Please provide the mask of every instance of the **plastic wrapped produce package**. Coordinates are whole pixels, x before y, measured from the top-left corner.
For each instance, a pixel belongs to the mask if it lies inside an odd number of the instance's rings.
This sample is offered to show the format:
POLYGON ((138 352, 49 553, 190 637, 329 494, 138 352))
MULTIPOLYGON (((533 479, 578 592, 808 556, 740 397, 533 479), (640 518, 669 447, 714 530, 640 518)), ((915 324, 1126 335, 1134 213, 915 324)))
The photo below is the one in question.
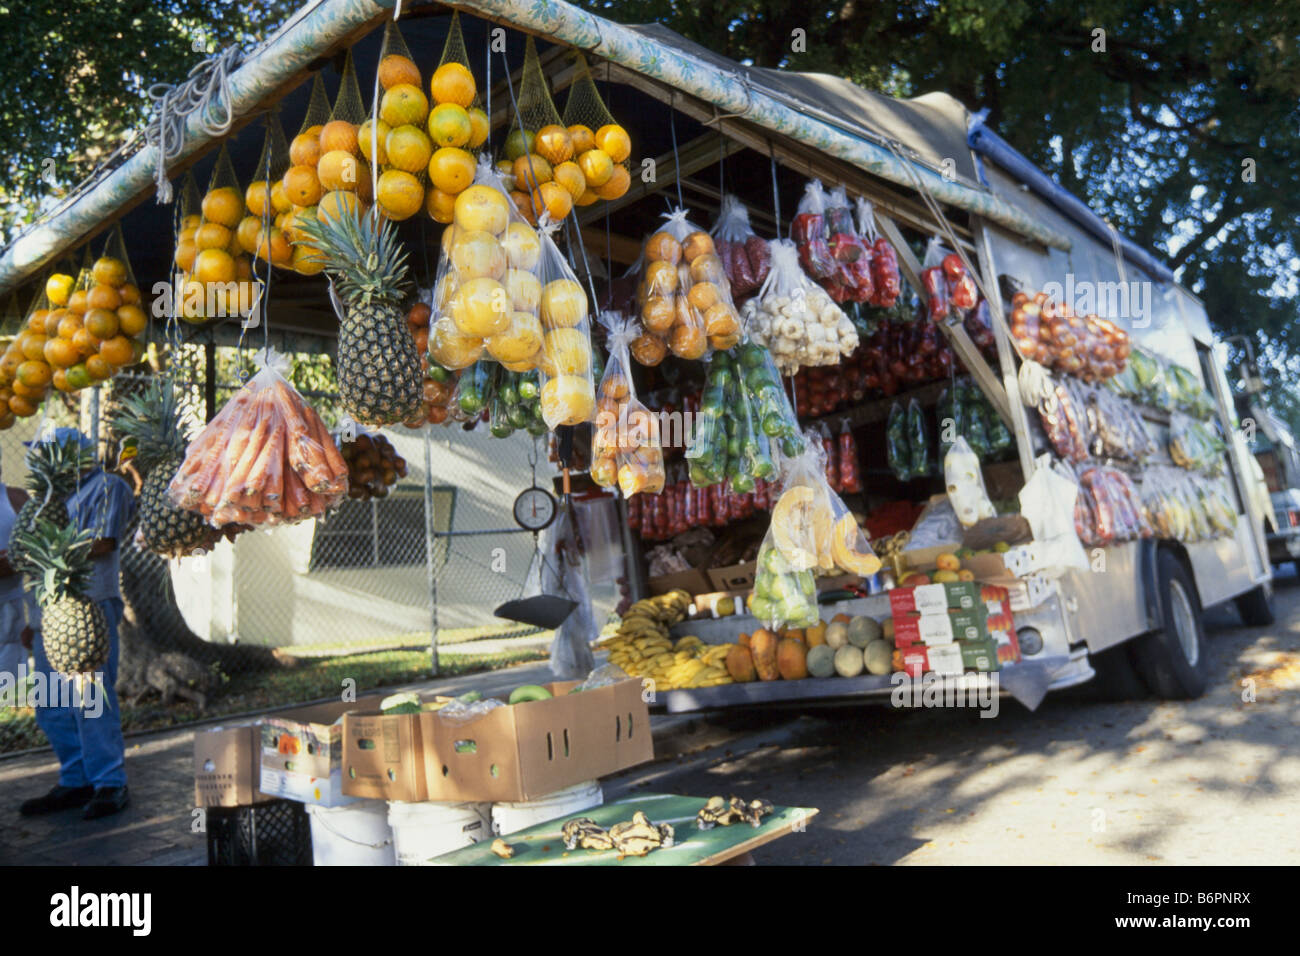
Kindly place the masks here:
POLYGON ((552 239, 552 234, 560 226, 544 215, 539 225, 541 247, 538 274, 542 286, 539 312, 543 333, 541 372, 541 401, 542 415, 549 429, 591 421, 595 413, 595 397, 593 377, 593 355, 590 333, 588 297, 569 265, 552 239))
POLYGON ((626 499, 640 493, 657 493, 665 487, 665 471, 657 416, 638 400, 632 380, 629 346, 638 333, 636 324, 618 313, 601 314, 600 320, 608 332, 609 358, 598 390, 596 423, 593 432, 591 478, 602 487, 618 486, 626 499))

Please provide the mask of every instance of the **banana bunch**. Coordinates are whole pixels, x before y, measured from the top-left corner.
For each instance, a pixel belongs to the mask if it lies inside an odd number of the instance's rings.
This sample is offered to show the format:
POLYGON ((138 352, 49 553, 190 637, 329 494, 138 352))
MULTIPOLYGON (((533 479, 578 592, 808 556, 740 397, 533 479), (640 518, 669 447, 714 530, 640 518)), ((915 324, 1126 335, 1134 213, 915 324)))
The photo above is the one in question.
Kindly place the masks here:
POLYGON ((732 644, 706 645, 697 636, 687 635, 672 644, 665 627, 662 631, 647 627, 638 627, 627 634, 620 632, 601 645, 610 651, 610 662, 617 665, 630 675, 654 680, 657 688, 667 690, 721 685, 733 682, 725 667, 725 659, 732 644))

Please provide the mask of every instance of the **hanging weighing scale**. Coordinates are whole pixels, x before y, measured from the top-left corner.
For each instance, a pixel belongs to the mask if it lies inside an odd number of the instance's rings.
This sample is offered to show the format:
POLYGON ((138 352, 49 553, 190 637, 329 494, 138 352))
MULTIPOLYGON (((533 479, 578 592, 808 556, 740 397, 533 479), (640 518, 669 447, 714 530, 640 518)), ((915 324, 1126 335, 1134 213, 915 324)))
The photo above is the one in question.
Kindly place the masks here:
MULTIPOLYGON (((518 494, 513 505, 513 517, 520 527, 532 533, 534 538, 533 560, 544 560, 540 553, 539 533, 554 522, 558 514, 558 502, 550 492, 536 484, 536 443, 529 457, 533 470, 532 484, 518 494)), ((563 623, 577 606, 577 602, 557 595, 541 594, 508 601, 495 609, 494 616, 552 631, 563 623)), ((567 488, 568 471, 566 466, 565 475, 567 488)))

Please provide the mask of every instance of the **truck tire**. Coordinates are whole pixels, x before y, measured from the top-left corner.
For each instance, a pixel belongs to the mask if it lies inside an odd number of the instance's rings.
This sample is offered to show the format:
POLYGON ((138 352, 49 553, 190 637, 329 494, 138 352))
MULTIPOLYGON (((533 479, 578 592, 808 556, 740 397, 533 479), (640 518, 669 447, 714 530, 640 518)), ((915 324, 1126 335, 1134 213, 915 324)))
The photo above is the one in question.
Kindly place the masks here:
POLYGON ((1093 679, 1079 687, 1080 696, 1088 700, 1108 702, 1139 700, 1150 697, 1150 691, 1139 675, 1133 664, 1130 645, 1126 643, 1095 653, 1090 653, 1089 662, 1096 674, 1093 679))
POLYGON ((1161 550, 1157 557, 1157 587, 1163 625, 1161 629, 1138 637, 1131 642, 1133 663, 1148 688, 1159 698, 1169 700, 1185 700, 1200 697, 1206 689, 1208 666, 1201 605, 1193 579, 1179 559, 1169 550, 1161 550))
POLYGON ((1267 626, 1275 623, 1275 617, 1271 601, 1271 596, 1267 585, 1261 585, 1237 597, 1234 602, 1244 624, 1248 626, 1257 627, 1267 626))

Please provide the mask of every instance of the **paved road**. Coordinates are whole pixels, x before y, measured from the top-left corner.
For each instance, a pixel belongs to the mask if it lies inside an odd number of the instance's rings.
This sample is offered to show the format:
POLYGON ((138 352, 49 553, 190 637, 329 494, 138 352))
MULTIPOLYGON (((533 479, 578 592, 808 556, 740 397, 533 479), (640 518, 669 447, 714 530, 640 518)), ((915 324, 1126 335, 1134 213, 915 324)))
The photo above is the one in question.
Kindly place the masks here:
MULTIPOLYGON (((886 707, 840 709, 809 714, 747 712, 704 718, 655 718, 657 762, 605 781, 610 798, 639 788, 701 795, 764 795, 775 802, 818 807, 822 813, 807 829, 755 852, 759 863, 920 864, 1013 863, 1085 864, 1300 863, 1294 822, 1300 809, 1300 582, 1289 572, 1278 581, 1277 625, 1245 629, 1230 606, 1209 614, 1211 690, 1198 702, 1103 704, 1052 696, 1033 714, 1008 703, 992 721, 961 711, 894 711, 886 707), (1256 702, 1243 703, 1241 681, 1255 674, 1256 702)), ((193 741, 188 729, 128 740, 133 807, 119 816, 86 824, 76 812, 34 820, 19 818, 16 804, 54 784, 58 767, 48 754, 0 761, 0 863, 203 863, 204 837, 191 833, 193 741)), ((491 693, 548 677, 544 665, 526 666, 423 685, 456 694, 475 687, 491 693)))
POLYGON ((778 803, 819 807, 821 814, 805 833, 792 835, 755 853, 758 862, 790 864, 1300 864, 1296 825, 1300 802, 1300 582, 1289 571, 1277 581, 1277 624, 1267 628, 1244 628, 1232 605, 1209 612, 1211 688, 1200 701, 1101 703, 1050 696, 1034 714, 1008 703, 996 719, 980 719, 969 712, 844 709, 776 721, 759 732, 731 733, 714 720, 697 723, 698 751, 621 780, 618 785, 700 794, 760 794, 778 803), (1256 674, 1256 701, 1242 702, 1243 678, 1256 674))

